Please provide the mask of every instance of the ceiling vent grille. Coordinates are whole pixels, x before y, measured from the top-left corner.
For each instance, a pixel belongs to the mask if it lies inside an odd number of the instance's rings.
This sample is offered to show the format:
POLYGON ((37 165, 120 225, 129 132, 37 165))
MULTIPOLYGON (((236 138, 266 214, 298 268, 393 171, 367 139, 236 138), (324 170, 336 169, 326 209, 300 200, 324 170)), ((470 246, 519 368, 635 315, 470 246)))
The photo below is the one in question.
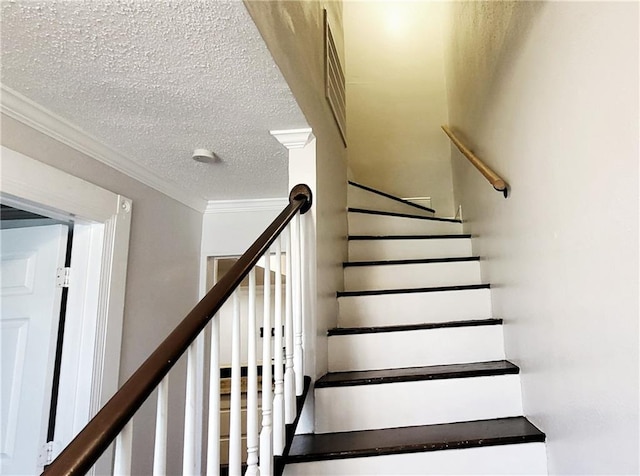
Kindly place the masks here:
POLYGON ((325 8, 324 13, 325 35, 325 94, 340 132, 343 141, 346 147, 346 103, 345 78, 343 70, 329 23, 327 10, 325 8))

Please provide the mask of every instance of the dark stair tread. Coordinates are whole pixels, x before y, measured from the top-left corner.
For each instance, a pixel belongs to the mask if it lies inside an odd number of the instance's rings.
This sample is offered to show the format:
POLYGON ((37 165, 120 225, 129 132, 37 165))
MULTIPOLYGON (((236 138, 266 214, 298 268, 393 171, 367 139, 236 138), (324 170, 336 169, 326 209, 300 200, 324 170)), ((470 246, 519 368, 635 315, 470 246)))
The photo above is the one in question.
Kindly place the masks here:
POLYGON ((509 417, 496 419, 385 429, 322 434, 299 435, 294 438, 289 455, 285 461, 289 463, 406 453, 468 448, 545 441, 545 435, 524 417, 509 417))
POLYGON ((395 332, 435 329, 442 328, 470 327, 474 326, 499 325, 503 323, 502 319, 491 318, 489 319, 482 319, 468 320, 452 321, 428 323, 385 326, 361 327, 339 328, 328 329, 328 336, 350 335, 395 332))
POLYGON ((435 210, 431 208, 423 206, 382 191, 368 186, 351 181, 348 181, 348 184, 367 191, 401 203, 419 209, 430 212, 435 213, 435 210))
POLYGON ((414 288, 391 289, 377 290, 344 291, 337 292, 337 297, 364 296, 376 295, 397 294, 423 293, 430 292, 453 291, 473 290, 480 289, 490 289, 490 284, 486 283, 484 284, 463 285, 443 286, 434 287, 414 288))
POLYGON ((453 364, 377 370, 334 372, 329 373, 320 378, 315 384, 315 388, 340 387, 416 381, 487 376, 493 376, 519 373, 519 368, 511 362, 504 360, 499 361, 479 362, 459 364, 453 364))
POLYGON ((391 212, 378 210, 355 208, 348 208, 348 212, 387 216, 422 220, 431 221, 435 221, 457 223, 462 223, 462 221, 457 219, 446 218, 436 217, 430 217, 426 216, 409 214, 396 212, 391 212))
POLYGON ((473 236, 469 234, 432 234, 428 235, 349 235, 347 239, 351 241, 370 240, 413 240, 418 239, 422 240, 437 239, 467 239, 473 236))
POLYGON ((454 257, 434 258, 412 259, 390 260, 376 260, 366 261, 344 262, 342 267, 360 267, 371 266, 394 265, 430 264, 435 263, 466 262, 481 260, 479 256, 470 256, 468 257, 454 257))

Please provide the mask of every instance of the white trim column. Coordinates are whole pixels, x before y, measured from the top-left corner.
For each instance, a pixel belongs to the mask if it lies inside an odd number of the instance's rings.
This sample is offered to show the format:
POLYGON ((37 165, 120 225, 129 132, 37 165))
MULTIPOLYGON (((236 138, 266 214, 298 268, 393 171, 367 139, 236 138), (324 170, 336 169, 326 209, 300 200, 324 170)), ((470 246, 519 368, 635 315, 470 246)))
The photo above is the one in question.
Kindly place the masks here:
MULTIPOLYGON (((300 183, 305 183, 310 187, 314 196, 314 204, 309 212, 301 216, 301 229, 305 236, 304 242, 306 247, 303 253, 305 257, 305 267, 303 271, 306 277, 303 281, 303 313, 304 337, 303 346, 305 354, 304 361, 304 375, 312 377, 312 381, 319 376, 316 371, 317 366, 316 359, 319 351, 326 361, 327 345, 326 337, 317 337, 316 301, 317 292, 316 287, 316 208, 315 204, 316 196, 316 139, 310 127, 305 129, 279 130, 270 132, 275 139, 288 149, 289 159, 289 189, 300 183)), ((314 429, 314 410, 313 389, 308 392, 306 403, 296 433, 311 433, 314 429)))

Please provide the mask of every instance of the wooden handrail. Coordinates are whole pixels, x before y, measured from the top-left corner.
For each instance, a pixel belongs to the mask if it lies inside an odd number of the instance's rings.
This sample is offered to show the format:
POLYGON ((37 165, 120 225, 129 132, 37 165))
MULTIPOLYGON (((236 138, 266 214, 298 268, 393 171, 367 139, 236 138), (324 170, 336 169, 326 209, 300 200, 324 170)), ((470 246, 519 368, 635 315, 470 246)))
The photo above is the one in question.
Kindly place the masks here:
POLYGON ((86 473, 113 441, 186 350, 244 279, 298 211, 305 213, 310 209, 312 202, 312 193, 307 185, 299 184, 291 190, 288 205, 232 267, 134 373, 76 437, 44 471, 42 475, 77 475, 86 473))
POLYGON ((454 144, 460 151, 480 172, 491 184, 495 190, 502 192, 506 199, 508 195, 508 184, 497 174, 461 142, 448 126, 444 125, 441 127, 454 144))

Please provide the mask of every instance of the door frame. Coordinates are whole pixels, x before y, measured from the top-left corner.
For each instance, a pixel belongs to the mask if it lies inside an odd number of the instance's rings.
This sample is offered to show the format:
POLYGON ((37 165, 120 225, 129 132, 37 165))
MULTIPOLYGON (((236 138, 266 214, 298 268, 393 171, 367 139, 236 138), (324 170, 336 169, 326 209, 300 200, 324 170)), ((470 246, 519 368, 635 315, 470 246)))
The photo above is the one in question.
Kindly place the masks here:
MULTIPOLYGON (((81 339, 80 345, 73 349, 63 347, 63 364, 79 357, 78 372, 91 371, 90 386, 83 378, 67 379, 60 382, 75 390, 77 398, 84 398, 85 415, 74 415, 73 424, 68 426, 62 433, 77 433, 117 391, 119 375, 127 265, 132 205, 132 200, 47 165, 1 145, 0 154, 0 193, 4 202, 37 211, 47 210, 49 215, 59 213, 61 217, 72 217, 84 230, 84 247, 73 247, 80 250, 74 265, 72 254, 72 269, 80 268, 78 275, 87 281, 81 286, 77 286, 75 303, 68 309, 67 323, 81 339), (92 355, 89 365, 81 359, 88 352, 92 355)), ((54 445, 52 449, 55 456, 63 449, 54 445)), ((62 440, 68 440, 68 434, 62 440)))

